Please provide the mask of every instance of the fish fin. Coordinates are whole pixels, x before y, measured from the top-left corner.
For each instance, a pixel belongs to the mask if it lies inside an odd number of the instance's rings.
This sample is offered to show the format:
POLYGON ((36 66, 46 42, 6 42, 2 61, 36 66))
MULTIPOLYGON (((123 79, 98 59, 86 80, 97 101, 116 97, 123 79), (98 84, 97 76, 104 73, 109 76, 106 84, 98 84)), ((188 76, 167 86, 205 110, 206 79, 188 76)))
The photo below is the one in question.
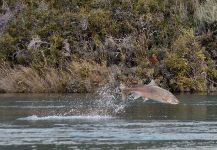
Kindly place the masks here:
POLYGON ((150 99, 147 98, 143 98, 144 102, 150 99))
POLYGON ((142 96, 137 93, 133 93, 132 96, 133 94, 133 98, 134 100, 140 98, 142 96))
POLYGON ((150 80, 152 81, 147 85, 152 86, 158 86, 155 82, 154 80, 150 80))

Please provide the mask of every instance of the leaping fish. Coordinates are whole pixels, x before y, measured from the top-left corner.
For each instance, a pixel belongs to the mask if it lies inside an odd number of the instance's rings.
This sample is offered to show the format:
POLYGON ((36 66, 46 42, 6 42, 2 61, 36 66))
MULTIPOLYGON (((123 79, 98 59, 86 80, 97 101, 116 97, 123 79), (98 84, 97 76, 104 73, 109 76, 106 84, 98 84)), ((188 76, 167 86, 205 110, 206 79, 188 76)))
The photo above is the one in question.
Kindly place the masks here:
POLYGON ((133 94, 136 95, 137 98, 141 97, 146 101, 150 99, 160 102, 165 103, 174 104, 178 104, 179 102, 179 100, 170 92, 169 91, 162 88, 156 85, 156 84, 153 79, 148 85, 139 86, 131 88, 129 87, 127 87, 122 84, 120 86, 122 96, 122 100, 126 100, 129 94, 133 94))

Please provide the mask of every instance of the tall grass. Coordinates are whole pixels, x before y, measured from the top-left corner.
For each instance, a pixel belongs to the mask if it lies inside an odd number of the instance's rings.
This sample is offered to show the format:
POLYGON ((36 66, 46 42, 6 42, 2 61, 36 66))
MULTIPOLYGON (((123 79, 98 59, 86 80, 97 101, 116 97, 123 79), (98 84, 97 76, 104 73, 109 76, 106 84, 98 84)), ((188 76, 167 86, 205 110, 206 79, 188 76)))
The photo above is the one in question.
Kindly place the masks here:
POLYGON ((30 67, 26 67, 20 66, 13 69, 6 65, 0 69, 1 78, 0 79, 0 89, 5 92, 12 93, 16 92, 17 93, 37 93, 66 92, 70 92, 69 89, 71 89, 71 92, 77 91, 78 92, 87 92, 93 89, 91 87, 98 85, 105 80, 108 73, 106 67, 84 61, 81 62, 72 62, 66 70, 62 70, 53 68, 45 68, 39 71, 30 67))

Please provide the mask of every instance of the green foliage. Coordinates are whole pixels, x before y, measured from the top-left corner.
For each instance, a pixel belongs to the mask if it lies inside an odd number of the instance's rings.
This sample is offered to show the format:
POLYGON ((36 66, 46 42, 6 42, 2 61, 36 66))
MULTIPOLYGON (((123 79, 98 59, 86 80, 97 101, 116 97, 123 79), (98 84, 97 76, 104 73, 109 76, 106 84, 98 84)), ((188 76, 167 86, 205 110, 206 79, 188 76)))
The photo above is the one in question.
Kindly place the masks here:
POLYGON ((197 79, 197 80, 190 78, 182 76, 178 76, 176 79, 177 88, 182 91, 204 91, 206 90, 206 86, 204 82, 205 82, 204 79, 197 79))
POLYGON ((109 11, 105 11, 101 9, 94 9, 92 10, 91 10, 88 17, 90 25, 90 29, 92 32, 96 32, 102 34, 108 34, 111 29, 109 28, 112 28, 112 22, 113 24, 112 20, 111 15, 109 11))
POLYGON ((136 5, 136 9, 141 12, 153 12, 162 11, 163 9, 164 2, 163 2, 160 0, 138 0, 138 1, 136 5))
POLYGON ((211 77, 216 78, 217 78, 217 69, 212 69, 211 72, 211 77))
MULTIPOLYGON (((107 68, 115 65, 121 70, 125 69, 125 71, 120 71, 119 75, 130 69, 135 71, 133 74, 141 80, 148 77, 156 77, 163 80, 172 81, 176 83, 165 83, 173 90, 184 91, 188 89, 191 91, 199 91, 206 90, 206 77, 216 81, 217 76, 216 65, 216 50, 217 50, 215 13, 211 11, 213 0, 202 3, 195 4, 194 1, 182 0, 82 0, 8 0, 8 5, 12 12, 13 16, 1 34, 0 39, 0 62, 9 62, 14 68, 18 65, 29 67, 34 69, 42 74, 42 70, 50 68, 58 70, 66 70, 72 62, 89 61, 93 61, 100 64, 107 61, 107 68), (37 48, 28 49, 33 38, 37 36, 41 40, 37 48), (153 54, 157 55, 158 63, 153 65, 148 58, 153 54), (197 33, 196 28, 198 24, 198 19, 202 25, 203 30, 197 33), (63 45, 65 40, 67 40, 67 44, 63 45), (68 51, 66 48, 68 43, 68 51), (64 55, 66 51, 68 55, 64 55), (167 71, 161 70, 162 68, 167 71)), ((83 86, 85 80, 91 76, 91 70, 89 65, 78 65, 69 72, 76 72, 80 80, 79 85, 83 86)), ((58 87, 65 87, 65 80, 62 85, 58 85, 58 87)))
POLYGON ((165 61, 166 66, 168 67, 169 71, 176 75, 186 75, 187 72, 189 68, 187 64, 187 61, 183 58, 181 58, 174 53, 170 53, 172 54, 168 54, 168 56, 166 57, 168 57, 165 61))
POLYGON ((172 49, 173 47, 173 52, 167 55, 167 59, 165 59, 165 63, 170 72, 173 74, 173 77, 176 81, 177 85, 177 89, 181 90, 181 91, 186 89, 187 88, 192 91, 202 91, 206 90, 206 79, 205 74, 209 74, 208 73, 211 68, 211 65, 205 60, 208 60, 207 56, 205 56, 205 52, 203 48, 197 43, 192 31, 193 30, 182 30, 183 34, 178 37, 176 41, 174 43, 172 49), (210 65, 209 67, 207 66, 210 65))

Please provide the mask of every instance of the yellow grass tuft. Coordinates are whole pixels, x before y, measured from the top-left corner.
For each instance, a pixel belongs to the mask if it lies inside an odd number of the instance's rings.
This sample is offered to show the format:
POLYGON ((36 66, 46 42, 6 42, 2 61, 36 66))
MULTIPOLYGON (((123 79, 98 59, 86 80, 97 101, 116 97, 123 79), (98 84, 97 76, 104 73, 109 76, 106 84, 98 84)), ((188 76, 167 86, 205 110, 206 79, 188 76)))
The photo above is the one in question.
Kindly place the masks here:
POLYGON ((43 93, 60 92, 64 93, 65 92, 69 92, 68 89, 79 92, 91 90, 93 86, 97 86, 106 79, 107 74, 107 70, 105 66, 102 66, 91 62, 83 61, 81 62, 73 62, 69 65, 67 69, 63 70, 52 68, 47 69, 45 68, 40 71, 40 72, 32 68, 28 67, 17 67, 12 69, 8 66, 1 67, 0 70, 1 74, 0 85, 0 90, 5 92, 12 93, 43 93), (76 89, 72 89, 70 88, 78 88, 76 89))

